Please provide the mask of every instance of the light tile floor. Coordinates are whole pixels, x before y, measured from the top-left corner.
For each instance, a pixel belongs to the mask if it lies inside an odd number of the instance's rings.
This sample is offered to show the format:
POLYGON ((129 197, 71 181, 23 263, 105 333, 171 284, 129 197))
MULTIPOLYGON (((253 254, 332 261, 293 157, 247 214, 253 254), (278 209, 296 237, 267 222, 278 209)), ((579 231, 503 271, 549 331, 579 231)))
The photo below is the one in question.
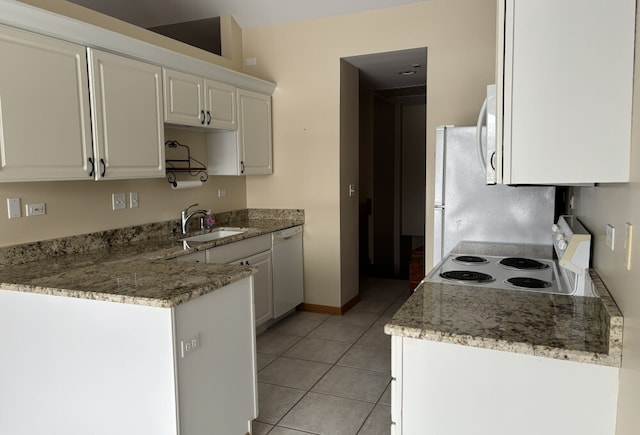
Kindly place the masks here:
POLYGON ((295 435, 316 434, 339 435, 373 435, 390 433, 390 337, 383 333, 383 327, 408 297, 408 281, 361 277, 360 302, 343 316, 336 316, 299 311, 279 322, 257 337, 258 366, 259 415, 253 424, 253 435, 295 435))

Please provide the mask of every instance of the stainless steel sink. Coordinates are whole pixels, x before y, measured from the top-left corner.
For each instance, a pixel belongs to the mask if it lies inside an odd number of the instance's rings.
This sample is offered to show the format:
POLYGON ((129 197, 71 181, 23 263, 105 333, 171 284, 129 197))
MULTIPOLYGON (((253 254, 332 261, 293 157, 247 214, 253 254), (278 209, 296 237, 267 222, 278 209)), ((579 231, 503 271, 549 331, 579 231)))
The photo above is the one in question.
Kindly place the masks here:
POLYGON ((246 232, 249 228, 241 228, 223 227, 212 229, 209 233, 197 235, 180 239, 180 241, 189 242, 207 242, 217 240, 223 238, 241 234, 246 232))

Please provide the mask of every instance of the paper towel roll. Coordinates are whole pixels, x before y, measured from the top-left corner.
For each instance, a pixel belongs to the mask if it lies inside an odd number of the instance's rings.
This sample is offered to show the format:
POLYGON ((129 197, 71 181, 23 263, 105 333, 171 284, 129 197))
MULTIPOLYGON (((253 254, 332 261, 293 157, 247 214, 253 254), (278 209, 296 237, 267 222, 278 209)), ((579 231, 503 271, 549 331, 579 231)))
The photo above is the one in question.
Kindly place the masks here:
POLYGON ((178 190, 192 188, 201 187, 203 184, 203 182, 199 180, 195 180, 193 181, 176 181, 175 184, 172 184, 172 189, 178 190))

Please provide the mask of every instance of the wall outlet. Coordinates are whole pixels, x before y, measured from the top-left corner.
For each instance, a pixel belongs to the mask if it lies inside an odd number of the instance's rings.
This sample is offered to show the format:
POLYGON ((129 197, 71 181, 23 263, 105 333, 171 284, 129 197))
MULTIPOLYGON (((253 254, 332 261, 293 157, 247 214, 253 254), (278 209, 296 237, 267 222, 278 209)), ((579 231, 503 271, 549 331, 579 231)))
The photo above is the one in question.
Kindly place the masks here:
POLYGON ((218 198, 225 198, 227 195, 227 193, 225 189, 218 189, 218 198))
POLYGON ((113 193, 112 196, 112 209, 115 210, 121 209, 125 209, 127 205, 125 197, 125 193, 113 193))
POLYGON ((615 231, 615 227, 609 224, 607 224, 606 229, 606 245, 611 249, 609 250, 614 251, 615 231))
POLYGON ((185 358, 187 356, 191 353, 199 349, 200 347, 200 341, 199 332, 197 334, 186 339, 181 341, 181 358, 185 358))
POLYGON ((8 216, 9 219, 19 218, 23 215, 21 215, 21 211, 20 198, 7 198, 7 202, 8 216))
POLYGON ((46 208, 44 203, 39 203, 41 204, 26 204, 25 208, 26 210, 26 216, 32 216, 45 215, 46 213, 46 208))

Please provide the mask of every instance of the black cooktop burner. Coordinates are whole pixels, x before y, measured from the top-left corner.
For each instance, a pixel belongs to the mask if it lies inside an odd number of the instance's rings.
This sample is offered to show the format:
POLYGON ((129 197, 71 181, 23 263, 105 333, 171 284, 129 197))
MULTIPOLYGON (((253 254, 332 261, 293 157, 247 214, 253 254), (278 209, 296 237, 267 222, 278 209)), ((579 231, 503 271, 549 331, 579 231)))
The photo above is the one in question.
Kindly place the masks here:
POLYGON ((548 268, 548 264, 543 263, 539 261, 533 259, 517 257, 509 257, 501 260, 497 263, 506 267, 521 270, 540 270, 548 268))
POLYGON ((440 277, 446 280, 482 283, 491 282, 496 279, 490 275, 483 273, 475 271, 457 270, 453 270, 440 273, 440 277))
POLYGON ((505 280, 510 284, 517 287, 524 288, 540 289, 544 288, 548 288, 552 286, 549 282, 534 278, 528 277, 514 277, 505 280))
POLYGON ((454 262, 469 265, 483 264, 488 263, 488 260, 484 258, 478 256, 466 255, 462 255, 460 256, 456 256, 453 260, 454 262))

